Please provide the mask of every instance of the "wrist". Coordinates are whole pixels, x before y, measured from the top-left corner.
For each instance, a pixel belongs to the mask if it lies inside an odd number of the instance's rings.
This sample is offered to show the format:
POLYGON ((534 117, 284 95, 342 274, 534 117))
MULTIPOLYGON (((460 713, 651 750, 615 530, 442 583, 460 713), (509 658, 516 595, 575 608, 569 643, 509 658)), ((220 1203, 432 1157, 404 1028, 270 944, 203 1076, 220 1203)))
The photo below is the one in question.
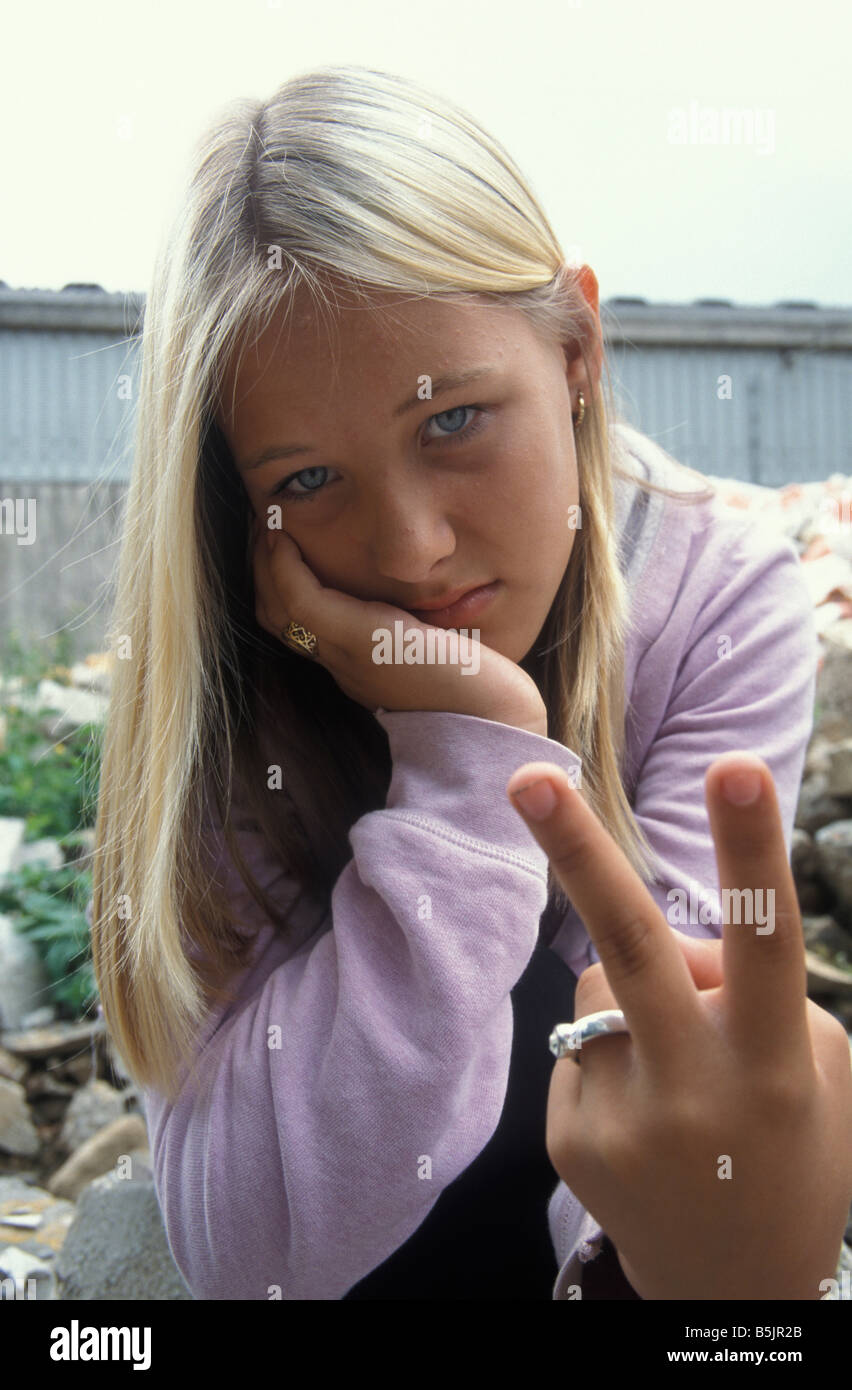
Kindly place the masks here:
POLYGON ((541 702, 538 706, 527 706, 521 710, 504 708, 492 714, 490 718, 496 722, 502 722, 546 738, 548 734, 548 726, 547 711, 541 702))

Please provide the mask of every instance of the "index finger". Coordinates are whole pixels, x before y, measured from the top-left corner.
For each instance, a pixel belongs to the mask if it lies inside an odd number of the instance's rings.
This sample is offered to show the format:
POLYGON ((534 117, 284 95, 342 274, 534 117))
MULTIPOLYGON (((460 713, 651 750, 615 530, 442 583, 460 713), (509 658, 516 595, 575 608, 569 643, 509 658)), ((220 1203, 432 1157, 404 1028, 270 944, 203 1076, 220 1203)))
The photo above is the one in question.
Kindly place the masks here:
POLYGON ((325 645, 346 645, 347 639, 351 642, 353 624, 362 614, 362 606, 359 601, 341 591, 325 586, 305 561, 297 544, 287 532, 266 526, 264 522, 260 522, 256 538, 254 559, 256 580, 264 605, 272 618, 276 604, 286 609, 286 619, 296 621, 317 635, 325 645), (268 548, 267 534, 274 537, 273 549, 268 548))
POLYGON ((557 877, 583 921, 600 958, 608 983, 626 1019, 636 1047, 661 1070, 670 1070, 681 1046, 700 1018, 699 996, 683 954, 672 937, 672 929, 636 872, 562 769, 551 763, 529 763, 516 770, 506 787, 509 795, 544 775, 558 793, 555 807, 543 821, 524 819, 550 860, 557 877))

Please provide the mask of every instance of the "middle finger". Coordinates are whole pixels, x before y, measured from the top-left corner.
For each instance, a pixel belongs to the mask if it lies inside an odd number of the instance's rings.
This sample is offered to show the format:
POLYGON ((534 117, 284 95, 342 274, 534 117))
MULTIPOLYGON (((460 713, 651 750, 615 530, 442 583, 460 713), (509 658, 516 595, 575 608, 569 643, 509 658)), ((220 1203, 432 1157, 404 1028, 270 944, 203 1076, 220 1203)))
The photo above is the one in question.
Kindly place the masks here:
POLYGON ((705 777, 708 812, 716 847, 720 886, 727 905, 723 933, 726 1012, 731 1037, 754 1061, 765 1059, 783 1065, 807 1054, 808 1034, 806 1011, 806 966, 803 934, 796 893, 787 855, 777 798, 769 769, 752 754, 729 753, 715 760, 705 777), (755 774, 759 792, 753 801, 737 806, 725 801, 720 783, 730 772, 755 774))

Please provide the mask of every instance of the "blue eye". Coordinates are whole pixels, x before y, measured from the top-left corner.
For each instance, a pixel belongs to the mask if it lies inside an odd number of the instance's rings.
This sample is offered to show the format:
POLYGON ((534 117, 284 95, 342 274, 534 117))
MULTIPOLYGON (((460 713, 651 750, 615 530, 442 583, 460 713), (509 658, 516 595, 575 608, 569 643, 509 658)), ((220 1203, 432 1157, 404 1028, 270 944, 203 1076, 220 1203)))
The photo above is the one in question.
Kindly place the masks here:
MULTIPOLYGON (((295 502, 310 501, 323 490, 322 479, 316 486, 306 485, 307 490, 303 492, 289 491, 289 484, 294 481, 303 479, 306 475, 327 474, 330 470, 324 466, 314 466, 290 475, 275 488, 271 495, 285 498, 287 502, 295 502)), ((442 443, 449 444, 468 439, 484 425, 483 409, 477 405, 456 407, 430 417, 426 424, 444 418, 462 415, 467 411, 479 413, 479 419, 468 423, 464 428, 442 436, 442 443)))
POLYGON ((307 475, 322 473, 327 473, 328 469, 321 466, 301 470, 284 480, 273 492, 273 496, 283 495, 289 500, 293 501, 310 499, 313 493, 320 490, 318 486, 302 493, 297 493, 286 491, 288 484, 295 479, 300 479, 307 475))
MULTIPOLYGON (((435 415, 426 422, 428 426, 433 420, 437 421, 447 417, 462 416, 468 411, 477 411, 480 407, 472 406, 459 406, 449 410, 445 411, 435 415)), ((466 437, 471 433, 473 428, 472 423, 470 423, 463 429, 452 431, 446 438, 453 438, 466 437)))

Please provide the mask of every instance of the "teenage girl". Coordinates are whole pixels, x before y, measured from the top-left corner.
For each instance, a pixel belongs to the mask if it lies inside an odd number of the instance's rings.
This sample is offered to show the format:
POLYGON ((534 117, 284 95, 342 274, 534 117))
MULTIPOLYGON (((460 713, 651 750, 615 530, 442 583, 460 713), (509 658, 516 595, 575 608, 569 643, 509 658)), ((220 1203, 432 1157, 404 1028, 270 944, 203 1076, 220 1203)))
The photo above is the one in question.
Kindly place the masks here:
POLYGON ((718 504, 709 488, 619 417, 606 376, 596 277, 588 265, 569 265, 535 196, 506 151, 460 108, 393 74, 336 66, 296 77, 265 102, 236 102, 203 138, 180 212, 157 260, 143 318, 136 444, 110 637, 117 658, 103 750, 91 921, 95 965, 106 1025, 144 1097, 158 1195, 172 1251, 191 1292, 200 1299, 821 1297, 820 1281, 834 1274, 852 1192, 852 1074, 842 1025, 805 998, 804 951, 787 854, 813 708, 816 637, 794 550, 718 504), (507 795, 540 773, 557 798, 542 820, 507 795), (456 660, 423 659, 429 637, 457 634, 456 660), (548 1041, 574 1019, 580 1047, 556 1061, 548 1041), (597 1037, 586 1017, 604 1009, 619 1032, 597 1037), (395 633, 407 644, 403 661, 377 659, 395 633))

